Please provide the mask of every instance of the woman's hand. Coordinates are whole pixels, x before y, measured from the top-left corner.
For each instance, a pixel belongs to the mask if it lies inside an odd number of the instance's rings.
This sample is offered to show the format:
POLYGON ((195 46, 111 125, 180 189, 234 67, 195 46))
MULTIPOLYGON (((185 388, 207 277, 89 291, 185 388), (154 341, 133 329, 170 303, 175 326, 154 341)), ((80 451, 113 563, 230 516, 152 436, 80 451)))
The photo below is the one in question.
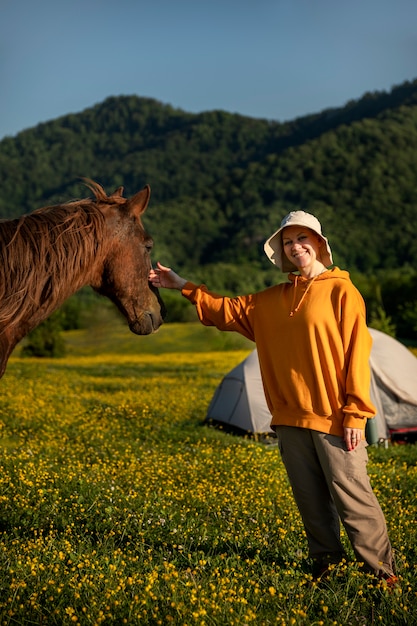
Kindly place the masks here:
POLYGON ((354 450, 359 444, 362 439, 362 430, 360 429, 344 427, 344 440, 346 444, 348 451, 354 450))
POLYGON ((151 269, 149 274, 148 279, 154 287, 158 288, 162 288, 182 290, 183 286, 186 284, 187 280, 181 277, 177 274, 171 269, 163 265, 159 262, 157 262, 157 269, 151 269))

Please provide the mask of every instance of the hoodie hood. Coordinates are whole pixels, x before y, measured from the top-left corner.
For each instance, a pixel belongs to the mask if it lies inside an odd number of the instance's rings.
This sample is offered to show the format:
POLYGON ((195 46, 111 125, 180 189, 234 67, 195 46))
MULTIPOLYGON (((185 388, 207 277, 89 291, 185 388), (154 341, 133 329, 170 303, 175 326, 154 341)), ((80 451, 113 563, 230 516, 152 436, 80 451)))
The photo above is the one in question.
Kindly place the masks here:
POLYGON ((335 279, 342 279, 350 281, 349 273, 336 267, 330 270, 326 270, 322 273, 310 279, 305 278, 295 273, 290 273, 288 277, 293 284, 293 294, 290 312, 290 317, 293 317, 300 309, 309 291, 315 283, 335 279), (301 289, 297 288, 302 285, 301 289))
POLYGON ((288 278, 292 283, 299 282, 303 282, 311 280, 319 281, 331 279, 339 279, 350 280, 350 275, 348 271, 342 270, 336 266, 332 268, 325 271, 312 279, 308 279, 304 278, 298 274, 291 272, 288 274, 288 278))

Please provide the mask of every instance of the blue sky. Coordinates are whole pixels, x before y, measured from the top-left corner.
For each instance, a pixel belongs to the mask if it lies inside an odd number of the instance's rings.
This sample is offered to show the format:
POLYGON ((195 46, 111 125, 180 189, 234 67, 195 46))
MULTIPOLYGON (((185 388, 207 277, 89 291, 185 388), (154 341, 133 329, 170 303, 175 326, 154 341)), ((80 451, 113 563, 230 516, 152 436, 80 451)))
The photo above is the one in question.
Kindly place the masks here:
POLYGON ((386 91, 405 81, 417 78, 417 0, 48 0, 0 0, 0 139, 68 113, 77 113, 111 96, 134 94, 153 98, 189 112, 220 109, 254 117, 283 121, 330 107, 341 106, 369 91, 386 91))

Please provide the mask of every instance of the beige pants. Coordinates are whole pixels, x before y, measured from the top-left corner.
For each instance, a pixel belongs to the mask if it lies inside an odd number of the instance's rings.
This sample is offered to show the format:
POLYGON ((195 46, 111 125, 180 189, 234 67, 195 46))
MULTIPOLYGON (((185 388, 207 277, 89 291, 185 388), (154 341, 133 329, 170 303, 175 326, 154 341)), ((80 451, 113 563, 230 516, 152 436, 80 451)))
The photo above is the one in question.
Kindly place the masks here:
POLYGON ((298 508, 301 514, 307 537, 310 557, 320 560, 329 555, 343 554, 344 550, 340 540, 340 520, 342 521, 358 561, 363 562, 365 569, 378 575, 394 575, 394 560, 383 513, 372 489, 366 468, 368 460, 365 441, 353 451, 348 452, 342 438, 306 429, 279 425, 276 429, 282 457, 298 508))

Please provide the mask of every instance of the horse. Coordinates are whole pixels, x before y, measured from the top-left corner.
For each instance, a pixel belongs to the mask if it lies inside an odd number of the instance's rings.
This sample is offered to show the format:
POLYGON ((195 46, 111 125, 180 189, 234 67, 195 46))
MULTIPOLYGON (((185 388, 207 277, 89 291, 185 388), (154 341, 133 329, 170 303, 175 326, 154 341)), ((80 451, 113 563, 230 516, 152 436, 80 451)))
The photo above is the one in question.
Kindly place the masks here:
POLYGON ((144 228, 141 218, 149 203, 150 189, 149 184, 129 199, 123 197, 123 186, 108 196, 102 186, 90 179, 83 179, 85 184, 93 192, 94 197, 41 208, 15 219, 0 220, 0 379, 4 374, 9 357, 17 343, 44 320, 68 298, 82 287, 89 285, 98 293, 109 298, 124 315, 132 332, 139 335, 150 335, 162 325, 166 310, 157 289, 148 282, 148 274, 151 267, 150 255, 154 241, 144 228))

